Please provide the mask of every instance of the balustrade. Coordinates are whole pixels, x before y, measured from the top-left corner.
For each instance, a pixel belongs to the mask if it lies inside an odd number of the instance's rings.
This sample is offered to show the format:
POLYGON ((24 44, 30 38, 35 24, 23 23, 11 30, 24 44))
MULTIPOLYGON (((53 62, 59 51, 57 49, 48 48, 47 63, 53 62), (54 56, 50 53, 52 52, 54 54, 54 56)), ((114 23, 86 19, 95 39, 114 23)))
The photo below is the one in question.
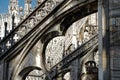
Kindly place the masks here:
MULTIPOLYGON (((6 52, 9 48, 13 46, 15 43, 12 45, 6 48, 3 48, 6 47, 6 43, 7 43, 11 40, 9 39, 15 37, 16 33, 18 35, 19 39, 17 39, 17 41, 15 42, 17 42, 21 39, 27 34, 31 32, 32 29, 33 31, 33 28, 37 27, 38 24, 44 19, 46 18, 44 17, 48 17, 51 12, 58 6, 63 2, 65 1, 63 0, 42 0, 44 1, 40 3, 42 4, 38 4, 40 5, 27 17, 20 23, 19 23, 17 27, 7 35, 6 35, 5 39, 4 37, 2 41, 1 39, 0 45, 1 51, 2 49, 2 54, 6 52), (3 46, 4 44, 4 47, 3 46)), ((10 44, 12 44, 11 41, 10 44)), ((41 29, 43 29, 42 27, 41 29)))

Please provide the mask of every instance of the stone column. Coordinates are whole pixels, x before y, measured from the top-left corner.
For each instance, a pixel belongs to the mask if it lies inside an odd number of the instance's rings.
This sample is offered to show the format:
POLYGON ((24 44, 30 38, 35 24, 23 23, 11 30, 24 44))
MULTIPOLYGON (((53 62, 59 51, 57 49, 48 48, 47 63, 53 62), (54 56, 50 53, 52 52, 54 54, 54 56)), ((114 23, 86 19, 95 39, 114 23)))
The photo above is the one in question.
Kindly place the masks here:
POLYGON ((71 80, 80 80, 80 61, 81 60, 77 59, 73 61, 71 65, 71 80))
MULTIPOLYGON (((81 60, 78 59, 74 60, 71 64, 71 80, 80 80, 80 61, 81 60)), ((78 46, 77 41, 77 35, 75 27, 75 25, 72 25, 73 34, 72 41, 72 50, 71 51, 75 50, 78 46)))
POLYGON ((109 9, 108 0, 99 0, 98 3, 98 19, 99 33, 99 80, 110 80, 110 51, 109 53, 110 49, 110 45, 109 32, 109 9))

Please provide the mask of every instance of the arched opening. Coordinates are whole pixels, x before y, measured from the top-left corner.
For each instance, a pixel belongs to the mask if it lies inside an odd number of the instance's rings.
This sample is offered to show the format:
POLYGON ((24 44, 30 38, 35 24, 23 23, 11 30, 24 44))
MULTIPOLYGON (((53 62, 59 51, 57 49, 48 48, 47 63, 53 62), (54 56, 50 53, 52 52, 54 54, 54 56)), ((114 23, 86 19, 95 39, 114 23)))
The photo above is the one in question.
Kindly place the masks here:
POLYGON ((46 76, 45 72, 44 74, 43 71, 42 72, 41 68, 33 66, 31 66, 24 68, 19 74, 19 75, 21 78, 21 80, 45 80, 46 76))
MULTIPOLYGON (((41 37, 41 43, 43 44, 42 57, 42 61, 44 62, 42 62, 45 69, 49 70, 48 67, 48 65, 46 63, 46 50, 48 45, 51 41, 52 39, 58 36, 62 36, 61 35, 58 31, 53 31, 49 32, 43 35, 42 39, 41 37)), ((48 54, 49 54, 49 53, 48 52, 48 54)))
POLYGON ((45 60, 46 66, 48 69, 49 71, 50 69, 51 68, 55 65, 60 61, 62 60, 64 51, 64 36, 59 36, 57 37, 56 37, 50 40, 51 41, 47 44, 45 52, 45 60))
MULTIPOLYGON (((77 44, 77 48, 78 47, 85 43, 89 40, 94 36, 97 34, 98 34, 98 30, 97 23, 98 25, 97 18, 97 13, 93 13, 95 14, 88 15, 87 17, 83 18, 83 20, 81 19, 73 23, 72 24, 72 25, 67 28, 69 29, 66 29, 65 33, 68 37, 64 40, 66 40, 65 42, 68 48, 65 48, 66 54, 68 54, 74 50, 75 50, 77 44), (70 31, 72 34, 72 35, 69 33, 70 31), (70 37, 70 36, 72 36, 71 40, 70 37)), ((82 60, 84 59, 81 59, 77 62, 80 62, 77 64, 81 66, 77 66, 83 68, 84 61, 85 63, 88 59, 88 61, 92 60, 96 62, 97 61, 93 58, 95 58, 94 53, 96 54, 96 52, 94 52, 94 50, 90 52, 88 56, 87 54, 87 57, 82 57, 86 59, 82 60), (91 52, 91 56, 90 54, 91 52)), ((82 74, 82 70, 81 68, 80 74, 81 76, 82 74)), ((80 78, 82 76, 78 77, 80 78)), ((74 65, 73 68, 75 67, 74 65)), ((74 70, 73 71, 74 73, 74 70)))
POLYGON ((31 71, 26 77, 25 80, 45 80, 46 76, 42 71, 36 70, 31 71))
MULTIPOLYGON (((37 39, 36 36, 35 34, 35 37, 35 38, 33 36, 34 39, 36 38, 36 40, 37 42, 39 37, 40 39, 40 36, 42 36, 42 34, 38 36, 37 35, 37 39)), ((31 46, 32 46, 36 43, 34 41, 31 46)), ((29 50, 31 47, 28 48, 28 49, 29 50)), ((90 14, 90 13, 89 12, 89 14, 90 14)), ((73 22, 73 21, 72 20, 72 22, 73 22)), ((31 39, 31 41, 32 41, 32 40, 31 39)), ((26 52, 27 54, 27 51, 26 52)))

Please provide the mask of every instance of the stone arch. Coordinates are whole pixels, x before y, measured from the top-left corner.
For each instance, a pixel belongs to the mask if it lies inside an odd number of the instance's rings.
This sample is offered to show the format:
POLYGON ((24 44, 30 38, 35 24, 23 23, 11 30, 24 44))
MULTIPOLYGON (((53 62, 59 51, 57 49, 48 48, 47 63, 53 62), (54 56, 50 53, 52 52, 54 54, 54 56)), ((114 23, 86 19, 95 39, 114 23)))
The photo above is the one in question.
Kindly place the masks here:
POLYGON ((38 67, 34 66, 30 66, 28 67, 27 67, 21 70, 19 74, 18 75, 20 76, 21 80, 25 80, 27 76, 31 71, 36 70, 42 71, 42 69, 38 67))
POLYGON ((88 19, 88 15, 87 17, 80 19, 79 19, 71 24, 68 28, 66 34, 66 36, 70 28, 71 30, 72 28, 73 33, 72 31, 72 36, 75 36, 77 41, 78 46, 82 44, 81 43, 84 37, 83 34, 84 36, 84 32, 86 25, 86 23, 88 19))
POLYGON ((59 36, 63 36, 57 31, 53 31, 46 33, 41 39, 41 41, 43 44, 42 56, 43 60, 43 65, 46 70, 48 70, 47 66, 45 62, 45 53, 48 43, 54 38, 59 36))
MULTIPOLYGON (((93 14, 88 15, 87 16, 81 19, 81 18, 77 20, 72 22, 71 25, 70 25, 66 27, 66 26, 63 27, 63 26, 61 26, 62 30, 65 27, 66 29, 63 30, 63 34, 66 34, 67 33, 67 31, 71 26, 76 27, 77 26, 77 31, 76 32, 77 32, 77 36, 76 36, 79 39, 79 41, 81 41, 83 43, 89 40, 89 38, 86 39, 84 39, 86 35, 86 33, 89 34, 88 36, 90 37, 93 37, 94 35, 97 34, 97 31, 98 29, 97 28, 93 30, 96 30, 96 32, 95 31, 93 31, 94 32, 94 34, 91 34, 91 27, 93 27, 92 24, 89 24, 89 22, 90 20, 89 20, 89 16, 91 17, 91 15, 95 15, 96 18, 98 17, 96 15, 97 13, 93 13, 93 14), (79 22, 81 22, 79 23, 79 22), (65 31, 65 32, 64 32, 65 31)), ((97 20, 94 26, 96 26, 97 27, 97 20)), ((61 25, 63 25, 62 23, 61 25)), ((96 19, 95 19, 96 20, 96 19)), ((62 22, 63 23, 63 22, 62 22)), ((70 24, 70 23, 69 23, 70 24)), ((65 24, 66 25, 66 24, 65 24)), ((81 43, 80 44, 81 44, 81 43)))
MULTIPOLYGON (((88 4, 90 3, 82 5, 78 6, 80 5, 75 5, 74 8, 68 10, 64 12, 62 13, 64 14, 59 15, 59 16, 54 18, 50 23, 44 26, 44 30, 37 30, 37 31, 34 35, 28 42, 26 46, 24 48, 21 53, 22 55, 24 52, 25 55, 23 55, 24 58, 26 54, 28 54, 28 53, 33 46, 38 42, 45 32, 49 30, 50 26, 54 25, 55 23, 64 18, 63 22, 61 26, 63 26, 61 28, 61 32, 62 30, 64 35, 69 26, 70 25, 77 20, 86 16, 97 11, 97 7, 96 9, 97 4, 96 3, 98 2, 94 1, 93 2, 91 6, 90 4, 88 4), (69 19, 68 17, 72 17, 70 19, 71 20, 69 24, 67 19, 69 19), (68 24, 65 24, 66 21, 68 24), (90 5, 88 6, 85 5, 89 5, 90 5), (66 15, 67 17, 65 17, 66 15), (93 6, 94 5, 96 6, 93 6), (81 14, 78 14, 79 13, 81 14), (72 16, 73 15, 75 16, 72 16)), ((18 65, 19 65, 22 63, 20 62, 18 65)), ((17 70, 18 69, 14 70, 17 71, 17 70)), ((15 74, 14 72, 13 74, 15 74)))
MULTIPOLYGON (((88 4, 81 7, 81 8, 76 10, 72 12, 66 16, 65 17, 63 21, 61 23, 60 30, 64 32, 62 33, 65 34, 67 30, 70 26, 72 24, 76 21, 78 21, 78 20, 83 18, 93 13, 97 12, 97 10, 92 7, 93 6, 88 4), (90 12, 87 10, 91 10, 90 12), (94 10, 92 10, 92 9, 93 9, 94 10)), ((95 5, 96 5, 96 2, 92 3, 95 5)))

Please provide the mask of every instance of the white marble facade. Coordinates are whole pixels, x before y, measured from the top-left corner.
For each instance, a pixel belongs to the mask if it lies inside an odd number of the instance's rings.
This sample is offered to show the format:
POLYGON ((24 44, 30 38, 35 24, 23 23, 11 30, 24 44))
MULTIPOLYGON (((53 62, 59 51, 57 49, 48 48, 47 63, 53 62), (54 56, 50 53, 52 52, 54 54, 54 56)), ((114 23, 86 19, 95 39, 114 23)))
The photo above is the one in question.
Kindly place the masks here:
MULTIPOLYGON (((82 19, 77 21, 71 25, 72 26, 68 29, 66 34, 64 35, 66 36, 58 37, 57 37, 50 41, 47 47, 46 52, 46 62, 48 67, 50 68, 56 64, 61 60, 62 60, 62 58, 66 56, 72 51, 83 43, 89 40, 91 36, 91 32, 89 31, 97 31, 97 14, 95 14, 97 13, 93 14, 82 19), (91 28, 87 26, 87 24, 92 25, 92 27, 91 28)), ((0 37, 2 40, 5 35, 5 27, 4 23, 7 22, 7 30, 9 33, 12 29, 12 18, 13 14, 15 16, 15 20, 14 21, 16 27, 24 17, 25 18, 32 10, 31 4, 31 0, 25 0, 24 14, 23 12, 21 15, 22 9, 23 8, 19 7, 18 2, 17 0, 10 0, 10 4, 8 6, 8 13, 2 14, 0 14, 0 37)), ((70 80, 70 73, 68 73, 64 76, 65 80, 70 80)), ((18 34, 17 33, 14 37, 14 38, 16 42, 19 37, 18 34)), ((98 60, 97 55, 95 55, 95 59, 97 63, 98 60)), ((28 79, 32 76, 29 76, 25 79, 28 80, 26 79, 31 80, 33 79, 31 78, 32 79, 28 79)), ((29 74, 31 75, 33 74, 38 72, 34 71, 32 71, 34 72, 29 74)), ((33 25, 33 22, 32 19, 30 24, 33 25)), ((37 3, 40 3, 40 0, 38 0, 37 3)), ((36 78, 36 80, 38 79, 41 80, 43 79, 36 78)))

